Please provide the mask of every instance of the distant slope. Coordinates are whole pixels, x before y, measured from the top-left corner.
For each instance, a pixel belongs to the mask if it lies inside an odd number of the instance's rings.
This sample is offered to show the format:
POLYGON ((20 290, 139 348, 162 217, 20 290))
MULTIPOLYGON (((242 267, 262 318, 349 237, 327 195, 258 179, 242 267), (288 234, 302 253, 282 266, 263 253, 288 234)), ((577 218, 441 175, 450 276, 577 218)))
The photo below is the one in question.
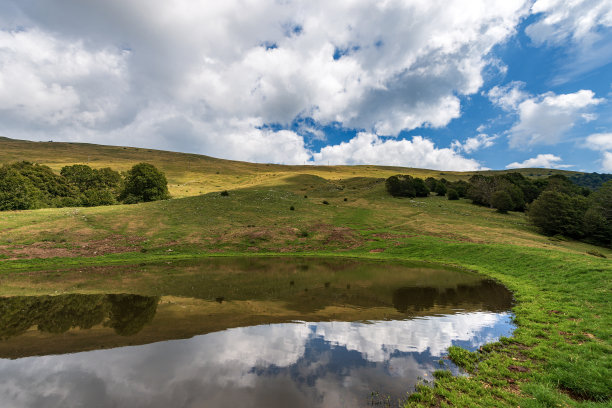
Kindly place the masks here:
POLYGON ((428 177, 445 178, 449 180, 466 179, 475 174, 501 173, 515 171, 531 177, 545 177, 552 174, 564 174, 569 176, 578 172, 550 169, 525 169, 494 171, 462 172, 454 172, 398 167, 369 165, 351 166, 306 166, 252 163, 220 159, 202 155, 130 147, 110 146, 81 143, 47 142, 33 142, 0 137, 0 164, 24 160, 47 165, 58 172, 63 166, 73 164, 87 164, 95 168, 109 167, 121 171, 127 170, 136 163, 145 161, 153 164, 163 170, 168 176, 170 193, 176 197, 192 196, 215 191, 273 184, 278 184, 279 180, 301 174, 310 174, 332 180, 360 177, 385 178, 395 174, 407 174, 424 178, 428 177))

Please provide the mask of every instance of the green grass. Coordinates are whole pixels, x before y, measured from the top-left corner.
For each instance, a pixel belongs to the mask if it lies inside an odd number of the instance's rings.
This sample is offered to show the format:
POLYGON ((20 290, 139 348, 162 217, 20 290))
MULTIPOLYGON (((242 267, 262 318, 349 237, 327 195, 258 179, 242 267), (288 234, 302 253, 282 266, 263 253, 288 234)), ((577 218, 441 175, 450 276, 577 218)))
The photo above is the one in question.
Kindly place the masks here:
POLYGON ((451 355, 457 364, 464 366, 470 375, 454 377, 438 371, 434 384, 423 384, 410 399, 409 406, 508 406, 517 407, 610 406, 612 367, 612 250, 570 240, 560 240, 540 235, 521 213, 503 214, 470 204, 467 200, 449 201, 441 197, 414 199, 394 199, 386 194, 381 178, 398 173, 464 178, 469 175, 371 166, 280 166, 222 161, 201 156, 142 150, 53 143, 34 143, 0 140, 4 150, 0 148, 0 162, 27 158, 59 166, 95 153, 100 165, 125 166, 148 159, 168 172, 176 196, 190 196, 185 198, 128 206, 52 209, 0 213, 0 277, 28 271, 142 263, 237 255, 262 256, 322 256, 430 262, 474 270, 500 280, 514 292, 517 302, 514 310, 517 327, 513 337, 488 346, 473 354, 452 348, 451 355), (57 154, 63 162, 50 160, 57 154), (227 198, 218 193, 228 189, 227 198), (200 190, 209 194, 197 195, 200 190))

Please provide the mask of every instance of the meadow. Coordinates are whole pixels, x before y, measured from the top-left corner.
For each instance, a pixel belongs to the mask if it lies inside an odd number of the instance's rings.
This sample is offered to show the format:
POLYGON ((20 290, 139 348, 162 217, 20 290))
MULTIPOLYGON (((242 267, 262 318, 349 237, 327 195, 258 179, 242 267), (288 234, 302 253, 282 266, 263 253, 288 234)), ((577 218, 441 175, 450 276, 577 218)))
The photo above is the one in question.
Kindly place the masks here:
MULTIPOLYGON (((165 171, 173 199, 142 204, 84 208, 62 208, 0 213, 0 285, 13 294, 70 293, 74 287, 56 287, 63 274, 81 268, 240 255, 271 257, 290 255, 298 257, 321 256, 423 262, 430 265, 442 264, 482 273, 500 281, 513 291, 517 303, 514 310, 517 328, 512 338, 504 338, 473 353, 453 348, 449 354, 454 361, 471 375, 455 377, 444 371, 437 372, 435 383, 421 385, 408 404, 414 406, 500 406, 543 407, 566 406, 609 406, 612 387, 612 309, 610 303, 612 284, 612 250, 558 237, 545 237, 529 224, 524 213, 501 214, 493 210, 471 204, 468 200, 449 201, 445 197, 393 198, 385 192, 384 178, 396 174, 464 180, 475 174, 377 166, 286 166, 235 162, 194 155, 142 149, 49 142, 28 142, 0 139, 0 163, 27 160, 47 165, 56 170, 67 164, 80 163, 122 170, 144 160, 165 171), (47 286, 40 276, 42 270, 57 270, 47 286)), ((522 169, 522 174, 538 177, 561 172, 541 169, 522 169)))

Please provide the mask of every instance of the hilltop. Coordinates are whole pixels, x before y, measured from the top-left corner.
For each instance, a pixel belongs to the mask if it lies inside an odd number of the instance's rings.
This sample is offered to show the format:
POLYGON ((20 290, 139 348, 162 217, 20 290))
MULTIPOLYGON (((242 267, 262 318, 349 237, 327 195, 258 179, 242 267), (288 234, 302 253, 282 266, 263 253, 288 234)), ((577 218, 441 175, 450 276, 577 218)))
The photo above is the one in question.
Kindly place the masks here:
POLYGON ((46 165, 58 172, 63 166, 75 164, 86 164, 94 168, 108 167, 118 171, 125 171, 138 162, 149 162, 164 171, 168 179, 170 193, 176 198, 198 195, 216 191, 257 186, 273 185, 292 176, 308 174, 331 180, 337 180, 355 177, 384 178, 397 174, 407 174, 417 177, 425 178, 429 177, 442 178, 453 181, 468 178, 475 174, 489 174, 511 172, 517 172, 530 177, 546 177, 553 174, 571 175, 580 173, 565 170, 533 168, 506 170, 458 172, 387 166, 367 165, 346 166, 285 165, 261 163, 253 163, 213 158, 209 156, 132 147, 110 146, 82 143, 52 142, 34 142, 0 137, 0 165, 25 160, 46 165))

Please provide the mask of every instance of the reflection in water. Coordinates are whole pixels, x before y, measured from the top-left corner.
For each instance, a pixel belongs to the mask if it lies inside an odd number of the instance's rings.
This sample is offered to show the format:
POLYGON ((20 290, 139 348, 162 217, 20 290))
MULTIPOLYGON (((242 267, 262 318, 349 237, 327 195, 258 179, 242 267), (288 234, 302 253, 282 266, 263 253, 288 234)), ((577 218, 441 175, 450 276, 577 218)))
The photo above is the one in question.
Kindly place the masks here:
POLYGON ((89 293, 97 293, 96 279, 124 294, 83 294, 0 297, 0 357, 0 393, 1 407, 113 407, 117 406, 144 407, 347 407, 366 406, 373 391, 391 397, 391 402, 403 399, 420 378, 429 379, 441 362, 456 373, 457 369, 442 358, 451 344, 473 349, 512 333, 511 315, 512 296, 505 287, 474 274, 427 268, 412 269, 402 265, 350 260, 266 259, 241 258, 142 266, 137 277, 118 269, 89 270, 85 273, 65 271, 60 282, 28 277, 1 278, 0 294, 22 294, 14 289, 43 282, 65 292, 79 288, 89 293))
POLYGON ((429 378, 448 346, 458 344, 473 349, 500 336, 509 334, 511 327, 509 314, 476 312, 399 321, 381 321, 369 323, 329 322, 276 324, 231 329, 183 340, 168 341, 139 346, 64 355, 0 361, 0 399, 5 407, 74 406, 188 407, 197 406, 224 407, 345 407, 365 406, 372 390, 391 395, 392 402, 402 398, 414 387, 417 378, 429 378))
POLYGON ((152 321, 160 298, 127 294, 95 295, 70 294, 66 295, 30 297, 22 296, 6 298, 0 298, 0 339, 4 340, 24 333, 32 326, 37 326, 38 331, 59 334, 64 333, 73 328, 89 329, 101 323, 113 328, 118 335, 132 335, 139 332, 144 325, 152 321))

